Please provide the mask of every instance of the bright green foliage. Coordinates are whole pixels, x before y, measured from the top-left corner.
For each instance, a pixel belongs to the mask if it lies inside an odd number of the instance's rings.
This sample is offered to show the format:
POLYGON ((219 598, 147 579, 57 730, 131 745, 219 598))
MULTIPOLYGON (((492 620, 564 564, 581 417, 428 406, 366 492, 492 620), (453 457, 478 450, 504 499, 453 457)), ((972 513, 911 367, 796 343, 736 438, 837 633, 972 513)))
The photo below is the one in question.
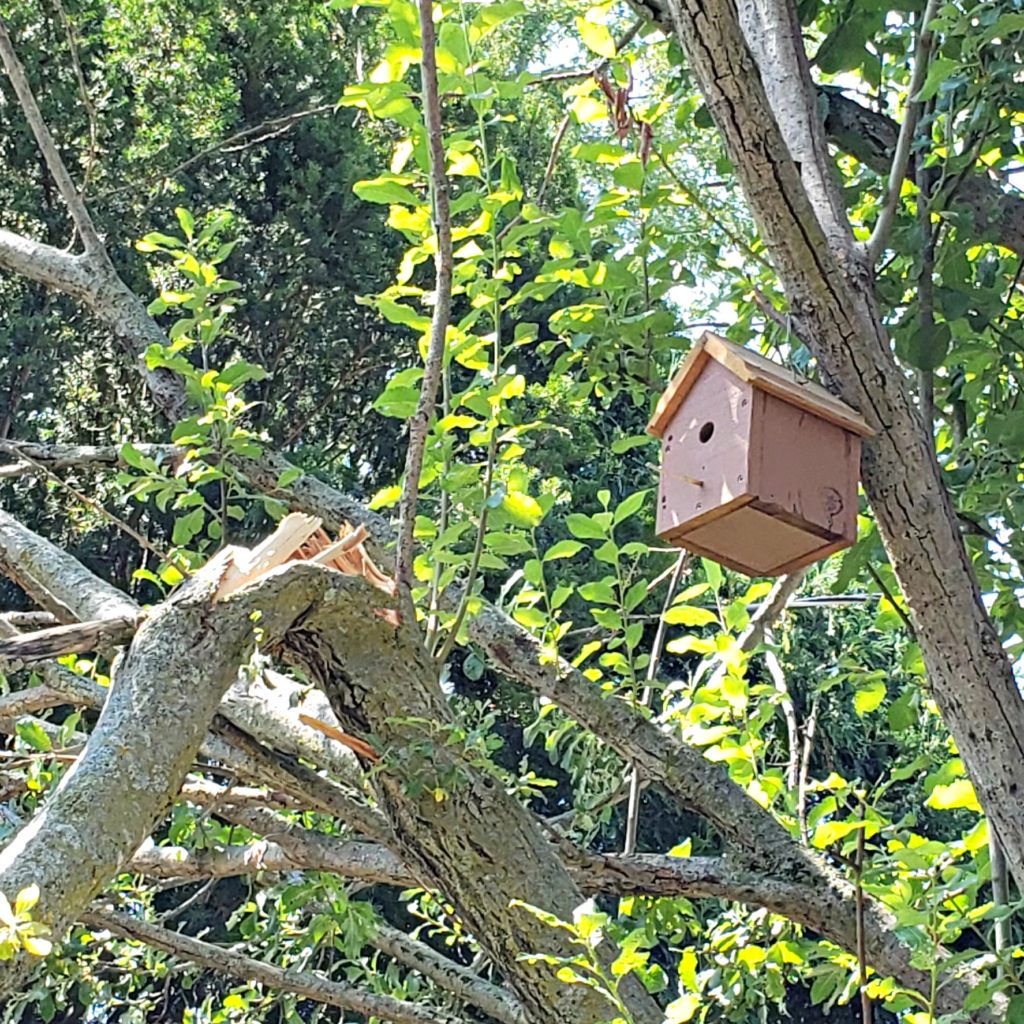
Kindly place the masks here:
MULTIPOLYGON (((864 508, 856 547, 811 571, 799 602, 753 654, 739 640, 770 586, 693 559, 666 608, 666 574, 677 558, 651 535, 658 449, 643 430, 653 401, 697 333, 708 325, 808 373, 815 368, 785 319, 763 311, 784 304, 709 118, 675 47, 649 28, 621 52, 615 50, 633 15, 622 6, 449 0, 435 5, 455 243, 454 310, 421 484, 415 597, 460 720, 451 733, 423 724, 424 744, 457 743, 537 814, 562 815, 573 840, 621 850, 626 764, 572 720, 498 676, 466 641, 465 626, 486 596, 536 636, 548 661, 564 656, 611 699, 625 701, 698 747, 786 828, 890 908, 935 992, 961 964, 982 974, 968 1010, 1023 993, 1018 905, 993 905, 987 825, 933 700, 873 518, 864 508), (439 593, 458 580, 467 594, 457 614, 440 609, 439 593), (660 624, 666 641, 659 672, 647 678, 660 624), (1010 922, 1010 946, 994 953, 995 921, 1010 922), (545 81, 552 62, 581 73, 545 81)), ((401 496, 397 438, 417 403, 432 306, 434 237, 418 79, 419 31, 413 2, 315 4, 290 0, 258 14, 244 5, 129 4, 123 19, 95 1, 73 11, 90 75, 102 84, 103 159, 97 164, 95 203, 171 342, 146 357, 185 376, 193 408, 170 436, 190 451, 181 465, 161 465, 132 443, 144 418, 107 388, 93 326, 28 284, 4 280, 0 370, 15 382, 27 363, 56 366, 51 382, 13 403, 16 436, 73 437, 81 422, 111 427, 128 468, 107 496, 137 515, 170 558, 127 569, 166 589, 228 540, 253 534, 282 507, 250 492, 231 461, 283 443, 305 470, 365 492, 385 514, 401 496), (225 150, 181 169, 197 148, 288 111, 340 99, 340 105, 228 158, 225 150), (145 171, 146 202, 125 188, 145 171)), ((911 388, 934 393, 935 444, 982 590, 1011 653, 1021 652, 1024 523, 1020 256, 993 242, 1003 208, 979 213, 962 198, 972 176, 1010 176, 1021 161, 1020 14, 1010 3, 944 5, 916 153, 923 174, 905 185, 880 288, 884 316, 911 388)), ((766 1021, 796 995, 827 1011, 859 1000, 858 958, 779 916, 722 901, 634 898, 584 907, 573 924, 531 911, 571 937, 580 954, 559 960, 525 950, 606 997, 610 1019, 629 1020, 618 986, 632 974, 662 1001, 668 1022, 766 1021), (621 951, 611 965, 597 957, 601 938, 621 951)), ((479 951, 441 895, 376 891, 374 904, 333 877, 308 873, 253 880, 182 920, 285 966, 309 967, 403 999, 437 998, 435 987, 367 946, 377 913, 466 959, 479 951)), ((307 1011, 256 986, 178 980, 165 956, 112 942, 114 970, 103 969, 102 942, 79 930, 30 1001, 46 1021, 64 1000, 85 1009, 121 1001, 158 1020, 165 985, 186 1019, 296 1021, 307 1011)), ((799 5, 826 109, 830 93, 859 89, 887 116, 903 116, 917 9, 820 2, 799 5)), ((720 853, 713 829, 648 791, 640 808, 639 848, 686 857, 720 853)), ((840 140, 837 161, 856 234, 867 238, 884 199, 886 169, 855 141, 840 140)), ((204 851, 254 838, 180 803, 158 841, 204 851)), ((15 749, 28 755, 28 812, 61 776, 53 739, 39 724, 19 724, 15 749)), ((13 224, 55 240, 63 228, 60 211, 8 175, 0 183, 13 224)), ((934 1021, 932 1000, 869 973, 867 994, 912 1024, 934 1021)), ((48 117, 68 120, 67 139, 88 138, 66 68, 46 92, 48 117)), ((116 885, 123 900, 166 914, 184 899, 125 876, 116 885)), ((0 142, 6 163, 39 173, 23 132, 0 142)), ((85 554, 102 553, 102 532, 91 519, 72 523, 85 554)), ((442 802, 461 777, 421 779, 442 802)), ((294 814, 305 826, 343 835, 325 816, 294 814)), ((14 28, 37 24, 22 4, 14 28)), ((105 664, 75 665, 102 678, 105 664)))
POLYGON ((40 895, 38 886, 30 886, 18 892, 13 908, 5 895, 0 892, 0 961, 11 959, 22 949, 34 957, 44 957, 51 951, 51 942, 45 937, 49 930, 43 925, 32 921, 31 911, 35 907, 40 895))

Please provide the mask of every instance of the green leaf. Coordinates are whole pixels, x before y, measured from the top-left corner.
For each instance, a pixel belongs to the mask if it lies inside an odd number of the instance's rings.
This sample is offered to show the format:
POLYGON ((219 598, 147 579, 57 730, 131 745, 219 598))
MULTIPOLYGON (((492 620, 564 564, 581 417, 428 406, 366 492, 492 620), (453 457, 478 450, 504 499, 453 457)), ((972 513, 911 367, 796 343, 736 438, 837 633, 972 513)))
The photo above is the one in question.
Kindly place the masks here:
POLYGON ((926 806, 936 809, 950 810, 963 808, 981 813, 981 807, 972 784, 969 779, 959 779, 947 785, 940 784, 935 786, 926 802, 926 806))
POLYGON ((129 442, 125 442, 120 449, 120 456, 123 461, 131 467, 147 473, 154 473, 158 472, 158 468, 155 462, 151 459, 145 456, 133 445, 129 442))
POLYGON ((636 492, 624 499, 615 509, 613 519, 613 524, 617 525, 630 517, 640 510, 644 503, 649 492, 649 488, 636 492))
POLYGON ((363 201, 385 204, 399 204, 417 206, 421 200, 406 186, 415 180, 409 175, 382 175, 376 178, 358 181, 353 186, 353 192, 363 201))
POLYGON ((398 484, 380 489, 376 492, 369 503, 369 509, 374 510, 395 505, 401 497, 401 488, 398 484))
POLYGON ((669 609, 664 616, 665 622, 671 625, 699 626, 708 625, 718 622, 718 616, 711 610, 689 605, 676 605, 669 609))
POLYGON ((295 466, 291 466, 281 473, 276 483, 276 488, 286 488, 303 476, 303 470, 299 467, 295 466))
POLYGON ((44 753, 52 751, 52 743, 48 735, 39 723, 29 720, 21 720, 16 723, 15 728, 16 735, 27 745, 33 749, 44 753))
POLYGON ((545 553, 543 557, 544 561, 548 561, 573 557, 586 546, 578 541, 570 540, 566 539, 558 542, 551 546, 545 553))
POLYGON ((701 561, 705 574, 706 579, 712 590, 717 591, 720 589, 723 581, 723 572, 720 566, 716 563, 708 559, 702 557, 701 561))
POLYGON ((498 554, 512 556, 524 553, 531 550, 531 545, 527 539, 521 535, 494 531, 485 534, 484 541, 486 547, 498 554))
POLYGON ((591 51, 605 58, 613 58, 616 54, 616 46, 613 38, 605 25, 577 16, 575 22, 581 38, 584 43, 591 51))
POLYGON ((887 693, 885 681, 881 679, 874 679, 857 689, 853 699, 854 708, 858 716, 862 717, 866 714, 877 709, 884 701, 887 693))
POLYGON ((912 98, 918 102, 923 102, 935 96, 941 85, 957 71, 961 69, 960 61, 945 57, 936 57, 931 60, 925 82, 918 94, 912 98))
POLYGON ((578 513, 573 513, 566 517, 566 525, 570 532, 575 537, 583 539, 604 539, 607 535, 607 531, 591 517, 578 513))
POLYGON ((589 602, 593 602, 614 605, 619 602, 611 584, 605 581, 590 581, 580 586, 578 591, 583 598, 589 602))
POLYGON ((611 449, 614 454, 622 454, 634 448, 644 446, 652 443, 655 439, 649 435, 641 434, 620 438, 612 443, 611 449))
POLYGON ((28 914, 37 903, 40 897, 40 890, 38 885, 33 883, 27 887, 23 888, 16 896, 14 911, 16 915, 28 914))
POLYGON ((194 217, 189 211, 181 207, 176 207, 175 213, 182 230, 186 238, 192 240, 194 233, 194 217))
POLYGON ((391 382, 373 403, 373 408, 382 415, 406 420, 414 414, 419 400, 420 393, 418 388, 411 387, 395 386, 391 382))
POLYGON ((917 321, 906 328, 895 331, 895 344, 896 352, 900 359, 910 365, 923 370, 934 370, 942 365, 950 349, 952 338, 951 329, 947 323, 939 322, 926 329, 917 321))
POLYGON ((540 504, 531 496, 523 492, 517 491, 509 491, 502 502, 501 508, 517 525, 530 528, 535 527, 540 524, 544 516, 544 511, 540 504))

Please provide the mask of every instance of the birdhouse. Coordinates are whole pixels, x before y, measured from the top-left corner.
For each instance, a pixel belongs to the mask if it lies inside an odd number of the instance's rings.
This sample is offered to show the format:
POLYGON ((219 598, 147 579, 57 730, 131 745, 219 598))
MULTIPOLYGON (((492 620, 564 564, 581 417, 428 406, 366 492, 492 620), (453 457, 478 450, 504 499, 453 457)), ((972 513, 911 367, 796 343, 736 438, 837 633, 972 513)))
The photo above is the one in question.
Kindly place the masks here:
POLYGON ((818 385, 756 353, 706 332, 690 353, 659 402, 647 429, 664 443, 655 532, 664 540, 752 576, 772 576, 791 572, 855 543, 861 438, 873 433, 859 414, 818 385))

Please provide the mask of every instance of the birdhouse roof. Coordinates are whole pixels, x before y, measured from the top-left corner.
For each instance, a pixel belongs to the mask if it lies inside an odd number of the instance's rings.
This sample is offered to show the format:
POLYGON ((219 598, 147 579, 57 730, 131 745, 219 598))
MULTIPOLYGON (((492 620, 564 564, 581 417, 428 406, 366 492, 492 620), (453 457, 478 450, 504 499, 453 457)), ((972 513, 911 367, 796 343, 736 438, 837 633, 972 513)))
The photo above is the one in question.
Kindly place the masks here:
POLYGON ((788 403, 808 411, 842 428, 862 436, 871 436, 874 432, 858 413, 818 384, 805 378, 750 349, 735 344, 711 332, 705 332, 689 353, 659 401, 647 428, 649 433, 661 437, 688 394, 701 375, 709 359, 717 361, 738 378, 755 388, 769 393, 788 403))

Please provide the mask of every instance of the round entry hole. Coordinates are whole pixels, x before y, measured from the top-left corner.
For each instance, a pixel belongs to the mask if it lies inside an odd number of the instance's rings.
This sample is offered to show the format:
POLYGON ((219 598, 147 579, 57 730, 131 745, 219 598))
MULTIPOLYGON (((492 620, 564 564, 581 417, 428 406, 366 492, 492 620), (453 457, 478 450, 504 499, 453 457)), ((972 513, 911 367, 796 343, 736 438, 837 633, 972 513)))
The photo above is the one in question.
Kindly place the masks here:
POLYGON ((702 425, 699 431, 698 436, 701 443, 707 443, 713 435, 715 428, 713 422, 709 421, 702 425))

